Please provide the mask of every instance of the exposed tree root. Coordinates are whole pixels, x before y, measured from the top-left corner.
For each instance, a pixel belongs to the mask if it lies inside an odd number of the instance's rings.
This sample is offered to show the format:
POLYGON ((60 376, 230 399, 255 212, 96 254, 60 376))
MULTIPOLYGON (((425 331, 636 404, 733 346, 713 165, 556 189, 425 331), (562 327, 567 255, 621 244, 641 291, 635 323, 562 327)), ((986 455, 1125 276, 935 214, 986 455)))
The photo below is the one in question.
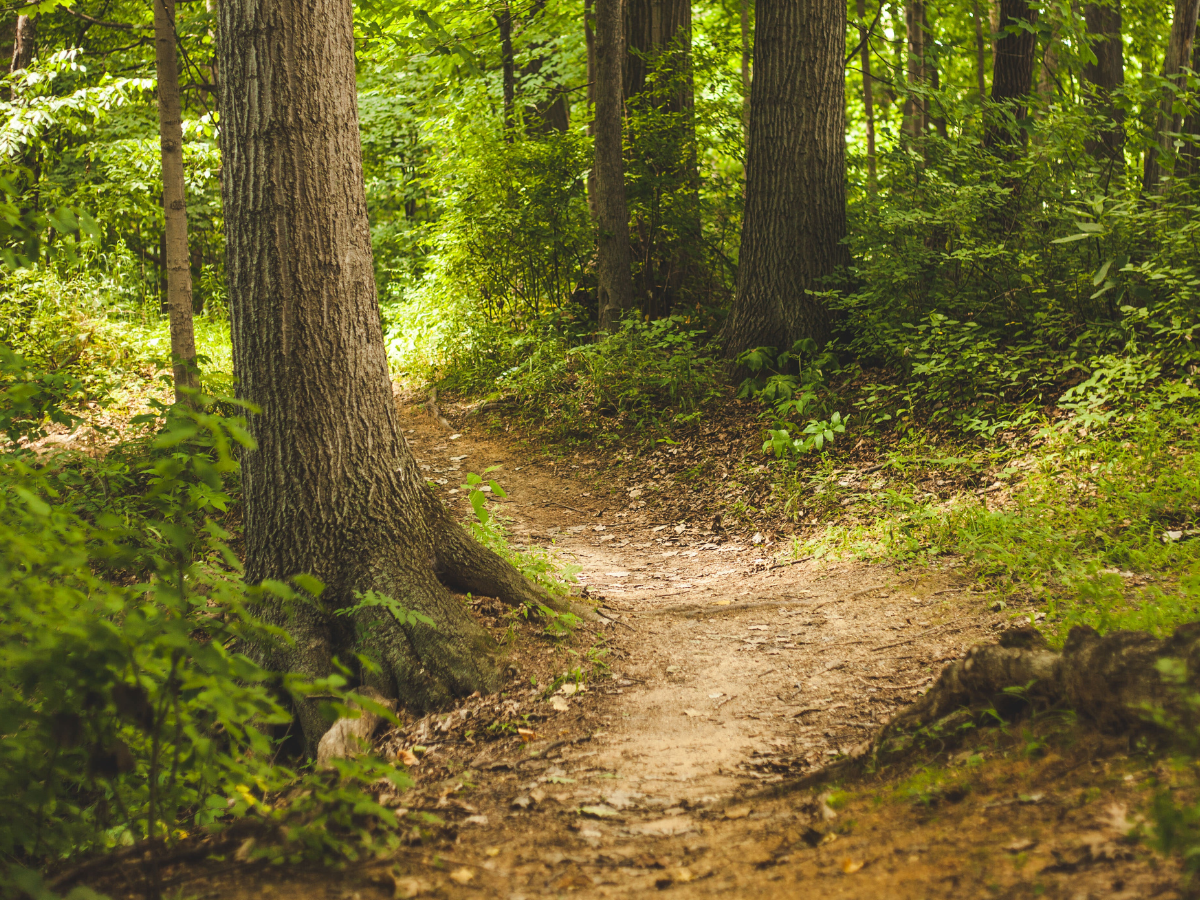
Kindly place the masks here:
POLYGON ((892 761, 923 745, 922 734, 945 741, 957 728, 990 709, 1009 719, 1029 710, 1071 709, 1084 724, 1106 733, 1163 733, 1163 722, 1193 724, 1200 712, 1187 698, 1200 691, 1200 622, 1181 625, 1172 636, 1162 641, 1145 632, 1117 631, 1101 636, 1095 629, 1080 625, 1071 630, 1061 652, 1050 649, 1041 634, 1029 627, 1009 631, 995 644, 973 647, 963 658, 948 665, 930 690, 921 699, 897 713, 874 738, 853 749, 850 756, 769 792, 775 794, 803 789, 862 772, 868 762, 892 761), (1158 669, 1161 660, 1178 660, 1186 665, 1187 683, 1179 686, 1158 669))

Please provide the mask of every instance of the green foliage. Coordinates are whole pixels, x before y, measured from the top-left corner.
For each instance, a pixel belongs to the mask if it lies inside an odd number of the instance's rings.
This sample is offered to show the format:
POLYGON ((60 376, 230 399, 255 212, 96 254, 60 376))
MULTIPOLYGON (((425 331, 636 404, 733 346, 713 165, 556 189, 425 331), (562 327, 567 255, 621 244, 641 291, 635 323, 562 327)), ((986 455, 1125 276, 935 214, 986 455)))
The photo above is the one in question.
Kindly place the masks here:
POLYGON ((320 587, 311 579, 296 579, 304 593, 282 583, 246 586, 221 521, 233 500, 228 480, 236 473, 233 448, 250 444, 242 421, 215 415, 212 398, 199 398, 198 409, 164 408, 165 424, 157 433, 102 460, 33 461, 26 453, 0 458, 0 792, 6 811, 0 823, 0 855, 11 865, 37 866, 44 860, 147 840, 168 841, 252 815, 284 837, 265 843, 267 855, 282 858, 327 858, 376 845, 369 821, 394 822, 394 816, 363 795, 363 787, 384 776, 403 786, 404 773, 366 760, 341 766, 333 773, 306 772, 277 764, 278 740, 291 719, 288 702, 315 694, 334 698, 331 715, 356 698, 339 674, 318 680, 264 670, 251 651, 291 639, 262 616, 266 607, 306 602, 320 587))

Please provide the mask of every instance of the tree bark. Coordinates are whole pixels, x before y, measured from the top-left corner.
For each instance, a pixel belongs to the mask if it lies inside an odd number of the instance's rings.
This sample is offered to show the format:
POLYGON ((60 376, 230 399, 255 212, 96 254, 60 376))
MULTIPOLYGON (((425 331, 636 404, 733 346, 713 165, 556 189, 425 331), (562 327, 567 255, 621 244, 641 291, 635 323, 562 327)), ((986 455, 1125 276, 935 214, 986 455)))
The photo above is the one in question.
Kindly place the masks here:
POLYGON ((986 64, 985 45, 983 29, 983 18, 980 11, 979 0, 973 0, 973 10, 976 47, 976 73, 978 93, 981 101, 987 97, 986 82, 986 64))
POLYGON ((628 215, 624 180, 622 111, 624 46, 622 0, 596 0, 594 145, 595 206, 598 229, 598 314, 600 329, 612 331, 616 329, 623 314, 633 307, 628 215))
MULTIPOLYGON (((224 212, 234 365, 240 396, 258 406, 248 425, 257 447, 244 453, 242 462, 246 578, 252 584, 308 573, 326 584, 319 598, 275 612, 296 638, 293 646, 263 649, 273 667, 319 677, 332 672, 335 658, 352 667, 360 653, 375 661, 358 674, 364 684, 421 709, 498 684, 491 639, 446 586, 518 603, 546 602, 546 596, 506 562, 474 541, 428 490, 399 428, 388 371, 376 293, 363 177, 356 94, 352 3, 348 0, 224 0, 219 4, 224 212), (429 628, 382 605, 353 609, 369 590, 434 619, 429 628)), ((315 700, 299 702, 297 714, 311 753, 327 727, 315 700)))
POLYGON ((825 303, 807 292, 819 289, 847 260, 842 242, 846 229, 844 107, 846 5, 840 0, 761 0, 756 11, 750 154, 736 296, 723 333, 725 353, 732 358, 759 345, 789 350, 797 340, 808 337, 822 344, 829 336, 829 314, 825 303))
MULTIPOLYGON (((594 18, 594 9, 593 0, 584 0, 583 18, 586 52, 587 100, 588 116, 587 134, 594 137, 595 107, 595 80, 596 76, 594 18)), ((586 181, 587 200, 590 213, 594 221, 597 215, 595 196, 596 192, 595 171, 594 166, 588 173, 586 181)))
POLYGON ((1106 120, 1098 129, 1096 137, 1088 141, 1087 150, 1096 159, 1118 160, 1122 157, 1124 141, 1124 112, 1114 102, 1114 92, 1124 84, 1124 69, 1122 27, 1122 15, 1120 0, 1112 0, 1106 4, 1090 3, 1084 9, 1086 26, 1089 33, 1095 36, 1091 43, 1091 48, 1096 57, 1096 63, 1085 63, 1082 72, 1083 80, 1091 86, 1089 101, 1098 115, 1106 120))
POLYGON ((1006 111, 993 110, 985 131, 984 144, 989 147, 1010 146, 1016 139, 1007 119, 1020 120, 1027 115, 1027 106, 1022 101, 1030 94, 1036 50, 1036 33, 1021 27, 1010 33, 1006 30, 1017 23, 1036 24, 1038 11, 1028 5, 1027 0, 1000 0, 999 31, 1006 33, 995 44, 991 98, 993 104, 1007 106, 1006 111))
POLYGON ((16 25, 10 69, 11 74, 28 67, 32 61, 36 42, 36 16, 19 14, 16 25))
POLYGON ((176 49, 175 0, 154 0, 154 14, 157 87, 160 133, 165 239, 164 255, 167 284, 167 297, 176 402, 190 402, 189 392, 199 387, 193 324, 193 305, 182 145, 181 107, 176 49))
POLYGON ((860 53, 867 146, 868 177, 870 187, 874 189, 877 179, 875 143, 875 122, 873 100, 873 89, 871 69, 871 52, 866 15, 865 0, 857 0, 858 27, 861 45, 860 53))
MULTIPOLYGON (((1181 130, 1192 137, 1192 142, 1185 142, 1181 150, 1179 159, 1176 166, 1176 176, 1180 178, 1193 176, 1200 172, 1200 146, 1195 142, 1200 140, 1200 110, 1193 108, 1184 121, 1181 130)), ((1193 71, 1200 72, 1200 41, 1193 44, 1193 56, 1191 66, 1193 71)))
POLYGON ((1149 194, 1159 192, 1163 176, 1174 154, 1172 133, 1178 133, 1182 126, 1182 117, 1172 111, 1177 92, 1187 85, 1182 69, 1190 59, 1200 10, 1200 0, 1175 0, 1171 32, 1161 74, 1173 87, 1165 87, 1160 99, 1155 128, 1156 145, 1147 149, 1144 165, 1143 190, 1149 194))

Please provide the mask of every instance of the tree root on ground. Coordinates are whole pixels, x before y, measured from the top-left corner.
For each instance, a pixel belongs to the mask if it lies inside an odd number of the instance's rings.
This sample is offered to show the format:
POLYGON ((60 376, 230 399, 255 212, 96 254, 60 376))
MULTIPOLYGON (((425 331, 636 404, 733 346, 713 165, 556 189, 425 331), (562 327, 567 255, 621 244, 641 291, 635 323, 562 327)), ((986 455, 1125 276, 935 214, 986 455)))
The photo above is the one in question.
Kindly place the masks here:
POLYGON ((1200 712, 1188 699, 1200 692, 1200 624, 1181 625, 1171 637, 1161 640, 1145 632, 1117 631, 1103 635, 1086 625, 1072 628, 1061 651, 1052 650, 1040 633, 1029 627, 1010 630, 995 644, 975 646, 962 658, 948 665, 924 697, 897 713, 874 738, 853 749, 848 757, 803 777, 781 790, 795 790, 860 773, 868 766, 893 761, 926 744, 925 737, 943 741, 960 726, 990 710, 1009 720, 1024 712, 1056 708, 1073 710, 1082 724, 1110 734, 1153 734, 1170 738, 1170 724, 1193 726, 1200 712), (1182 684, 1159 669, 1164 659, 1182 662, 1187 680, 1182 684))

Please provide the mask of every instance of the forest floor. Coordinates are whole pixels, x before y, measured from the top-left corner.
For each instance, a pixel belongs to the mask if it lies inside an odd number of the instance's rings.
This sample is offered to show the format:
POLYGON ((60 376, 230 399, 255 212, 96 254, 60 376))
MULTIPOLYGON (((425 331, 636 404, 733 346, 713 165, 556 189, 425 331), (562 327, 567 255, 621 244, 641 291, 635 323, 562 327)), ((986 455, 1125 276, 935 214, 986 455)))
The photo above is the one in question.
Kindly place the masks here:
POLYGON ((959 898, 963 897, 1164 898, 1184 896, 1179 867, 1126 838, 1169 768, 1119 740, 1095 736, 1061 716, 955 736, 904 763, 839 783, 821 783, 813 773, 869 738, 894 711, 927 689, 944 665, 1011 624, 953 563, 906 572, 883 566, 811 560, 788 563, 769 539, 663 513, 664 504, 632 504, 638 488, 600 459, 550 460, 478 425, 447 433, 421 406, 402 404, 402 422, 421 467, 465 515, 464 475, 491 468, 509 496, 498 504, 513 547, 550 547, 557 559, 580 566, 578 577, 604 619, 556 640, 477 599, 475 609, 504 644, 510 682, 499 696, 477 697, 384 734, 380 748, 411 763, 416 787, 384 799, 416 821, 431 812, 443 826, 416 826, 398 857, 332 874, 267 870, 194 881, 182 896, 259 897, 637 897, 665 892, 678 897, 959 898))

